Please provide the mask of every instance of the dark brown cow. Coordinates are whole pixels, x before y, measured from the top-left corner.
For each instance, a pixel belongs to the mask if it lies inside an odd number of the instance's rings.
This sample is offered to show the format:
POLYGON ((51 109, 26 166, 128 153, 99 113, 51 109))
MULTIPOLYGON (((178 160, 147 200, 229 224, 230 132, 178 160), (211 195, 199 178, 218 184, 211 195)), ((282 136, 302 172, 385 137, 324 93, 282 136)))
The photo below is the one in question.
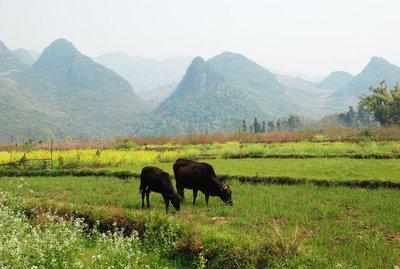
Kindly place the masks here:
POLYGON ((142 197, 142 208, 144 208, 144 198, 146 194, 147 207, 150 207, 149 199, 149 195, 151 191, 161 193, 164 199, 165 204, 166 208, 166 212, 168 212, 169 203, 170 201, 176 210, 180 211, 180 197, 178 193, 175 193, 170 177, 168 173, 156 167, 152 166, 147 166, 142 169, 141 176, 141 181, 139 190, 140 190, 142 197))
POLYGON ((174 173, 176 181, 176 187, 182 201, 184 198, 184 189, 193 189, 193 203, 194 205, 197 197, 198 190, 205 194, 206 205, 208 206, 209 196, 216 196, 220 197, 223 202, 233 205, 231 196, 232 194, 230 187, 223 184, 217 177, 212 166, 206 163, 195 162, 190 160, 182 159, 178 159, 173 166, 174 173))

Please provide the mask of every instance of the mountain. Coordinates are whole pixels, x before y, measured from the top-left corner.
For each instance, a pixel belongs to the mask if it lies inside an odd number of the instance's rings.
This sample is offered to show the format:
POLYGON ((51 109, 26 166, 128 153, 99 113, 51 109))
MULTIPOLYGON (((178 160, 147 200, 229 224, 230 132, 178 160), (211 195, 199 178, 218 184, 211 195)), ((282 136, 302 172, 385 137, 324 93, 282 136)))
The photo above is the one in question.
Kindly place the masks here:
POLYGON ((14 55, 2 41, 0 41, 0 72, 5 72, 25 69, 27 66, 15 55, 14 55))
MULTIPOLYGON (((95 61, 111 69, 122 76, 130 82, 136 92, 140 92, 144 93, 147 91, 153 91, 160 87, 179 82, 184 74, 192 59, 193 58, 187 57, 167 58, 160 61, 148 58, 140 57, 133 57, 127 54, 120 52, 115 52, 113 53, 104 54, 96 58, 95 61)), ((147 94, 142 94, 143 98, 147 98, 147 94)))
POLYGON ((132 129, 132 122, 137 115, 147 110, 147 103, 134 93, 128 81, 109 69, 95 62, 87 56, 83 55, 68 41, 63 38, 55 41, 45 49, 38 60, 31 66, 19 74, 15 78, 27 96, 32 96, 44 103, 52 110, 61 113, 72 122, 79 132, 73 135, 84 137, 96 135, 112 136, 120 134, 128 134, 132 129))
POLYGON ((279 82, 284 88, 285 92, 290 98, 292 103, 296 104, 298 106, 304 108, 297 113, 303 115, 315 118, 320 116, 326 113, 325 109, 323 105, 326 98, 330 95, 331 91, 321 89, 317 83, 296 77, 285 76, 283 75, 275 74, 275 75, 279 82))
POLYGON ((390 63, 385 59, 378 57, 373 57, 365 68, 349 82, 341 88, 331 94, 327 101, 327 106, 334 108, 337 111, 343 111, 348 108, 346 107, 351 105, 355 106, 358 102, 359 98, 364 95, 369 94, 369 87, 378 85, 380 81, 385 80, 389 87, 393 87, 397 82, 400 82, 400 67, 397 66, 390 63))
POLYGON ((332 90, 336 90, 341 88, 348 83, 354 78, 350 73, 343 71, 335 71, 330 74, 330 75, 320 82, 318 83, 318 87, 321 89, 332 90))
POLYGON ((26 65, 29 66, 33 64, 37 59, 36 57, 36 59, 26 50, 22 48, 18 48, 20 49, 13 50, 12 53, 22 62, 26 65))
POLYGON ((291 103, 282 86, 277 80, 274 75, 257 64, 241 55, 229 52, 225 52, 212 58, 206 62, 202 58, 198 57, 193 60, 182 80, 174 92, 156 108, 155 114, 164 117, 169 121, 180 127, 185 132, 189 127, 199 131, 237 128, 241 119, 247 119, 283 116, 295 110, 296 106, 291 103))
POLYGON ((270 117, 275 117, 285 115, 296 111, 298 107, 290 103, 289 98, 286 94, 282 85, 278 81, 274 75, 256 63, 239 54, 229 52, 225 52, 210 59, 208 62, 211 68, 226 78, 228 82, 238 88, 247 95, 251 96, 256 101, 258 105, 265 114, 270 117))
POLYGON ((78 127, 70 120, 66 114, 53 109, 47 104, 38 100, 34 95, 29 95, 14 81, 7 79, 0 79, 0 121, 1 125, 0 132, 0 139, 11 141, 19 140, 28 138, 37 140, 42 139, 51 134, 57 137, 64 137, 78 131, 78 127))

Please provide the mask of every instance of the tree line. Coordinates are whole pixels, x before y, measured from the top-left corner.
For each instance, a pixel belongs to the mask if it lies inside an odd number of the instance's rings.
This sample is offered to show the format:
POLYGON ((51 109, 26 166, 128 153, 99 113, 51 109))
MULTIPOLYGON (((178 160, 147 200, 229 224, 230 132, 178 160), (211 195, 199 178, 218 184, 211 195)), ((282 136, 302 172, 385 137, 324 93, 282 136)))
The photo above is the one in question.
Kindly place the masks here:
POLYGON ((280 118, 276 121, 268 120, 270 121, 263 120, 259 122, 256 116, 253 123, 248 124, 245 119, 243 119, 240 128, 239 128, 241 132, 245 132, 260 133, 277 131, 292 130, 297 130, 303 128, 303 120, 297 115, 289 115, 289 118, 280 118))

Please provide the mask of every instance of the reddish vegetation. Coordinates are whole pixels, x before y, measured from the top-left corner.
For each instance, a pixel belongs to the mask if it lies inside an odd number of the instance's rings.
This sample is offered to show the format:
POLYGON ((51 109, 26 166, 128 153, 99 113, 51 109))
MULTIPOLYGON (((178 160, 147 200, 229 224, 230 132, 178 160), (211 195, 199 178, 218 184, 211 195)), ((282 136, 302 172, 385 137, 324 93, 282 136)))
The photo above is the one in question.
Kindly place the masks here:
MULTIPOLYGON (((107 140, 60 140, 54 141, 53 148, 58 150, 79 149, 100 149, 115 148, 124 143, 125 140, 129 140, 138 145, 154 145, 177 144, 181 145, 192 144, 206 144, 216 142, 222 143, 232 141, 236 141, 244 143, 273 143, 288 142, 311 141, 360 141, 366 138, 373 140, 400 140, 400 126, 394 126, 392 127, 377 127, 366 129, 340 128, 319 131, 315 130, 287 131, 259 133, 258 134, 250 133, 228 133, 206 134, 197 134, 177 136, 168 136, 164 135, 149 137, 142 137, 134 136, 125 138, 121 137, 107 140)), ((48 142, 37 143, 35 148, 44 149, 50 149, 52 143, 48 142)), ((0 149, 5 147, 6 144, 0 144, 0 149)))

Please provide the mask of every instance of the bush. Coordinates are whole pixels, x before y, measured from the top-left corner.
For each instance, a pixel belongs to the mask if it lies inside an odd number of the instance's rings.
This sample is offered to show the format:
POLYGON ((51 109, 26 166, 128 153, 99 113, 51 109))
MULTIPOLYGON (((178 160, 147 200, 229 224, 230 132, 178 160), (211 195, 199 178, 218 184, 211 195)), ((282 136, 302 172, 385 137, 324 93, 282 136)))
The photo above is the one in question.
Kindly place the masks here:
POLYGON ((138 146, 131 140, 127 139, 123 141, 124 142, 116 146, 116 149, 129 150, 138 148, 138 146))

